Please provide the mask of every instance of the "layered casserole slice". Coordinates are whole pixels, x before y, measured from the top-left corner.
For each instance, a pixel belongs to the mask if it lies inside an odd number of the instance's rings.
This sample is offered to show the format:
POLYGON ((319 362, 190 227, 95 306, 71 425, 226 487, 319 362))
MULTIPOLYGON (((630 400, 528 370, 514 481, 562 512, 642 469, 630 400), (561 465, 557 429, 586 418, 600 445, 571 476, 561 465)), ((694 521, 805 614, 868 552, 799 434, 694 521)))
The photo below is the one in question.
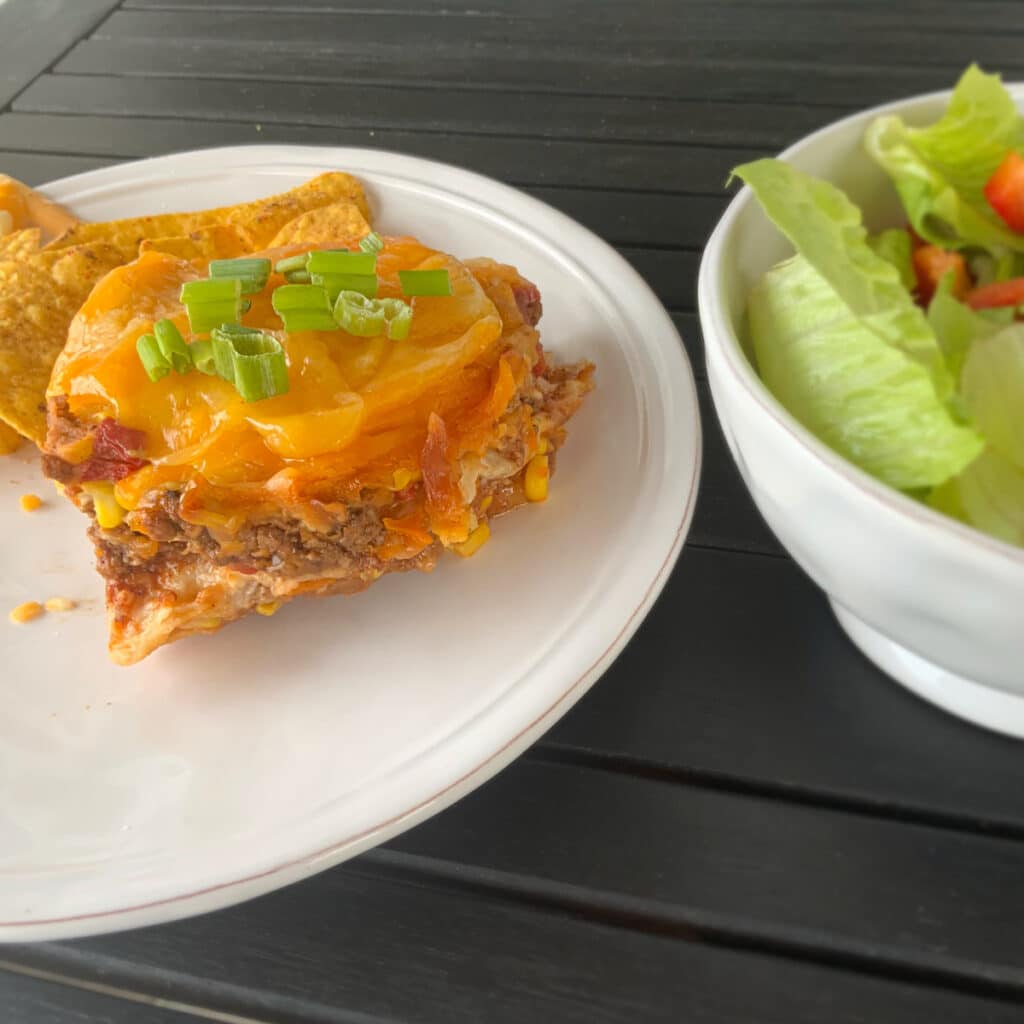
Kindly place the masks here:
POLYGON ((432 568, 446 548, 467 556, 488 539, 489 520, 525 502, 542 500, 566 424, 591 386, 592 365, 558 365, 543 351, 537 328, 541 307, 538 289, 511 267, 484 259, 461 262, 410 239, 373 236, 290 246, 214 264, 153 250, 104 277, 76 316, 48 388, 45 470, 88 517, 99 570, 106 582, 111 658, 122 665, 135 663, 161 645, 189 634, 211 631, 253 610, 267 614, 297 595, 352 594, 389 572, 432 568), (373 253, 372 274, 354 256, 373 253))

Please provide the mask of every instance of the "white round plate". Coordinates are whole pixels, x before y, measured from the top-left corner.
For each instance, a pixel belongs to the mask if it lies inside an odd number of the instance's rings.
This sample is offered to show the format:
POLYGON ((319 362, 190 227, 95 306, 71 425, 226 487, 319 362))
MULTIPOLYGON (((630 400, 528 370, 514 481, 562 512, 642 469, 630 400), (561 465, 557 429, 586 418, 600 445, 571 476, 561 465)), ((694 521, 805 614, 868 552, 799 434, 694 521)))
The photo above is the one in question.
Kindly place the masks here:
POLYGON ((17 941, 82 935, 158 922, 210 910, 269 891, 347 859, 442 809, 493 775, 553 724, 597 679, 640 624, 673 566, 690 523, 699 473, 700 431, 692 373, 673 323, 644 282, 613 250, 572 220, 509 187, 450 166, 381 151, 303 147, 242 147, 187 153, 104 169, 53 183, 43 190, 88 220, 218 206, 282 191, 326 169, 345 169, 364 180, 381 231, 410 234, 460 257, 485 255, 516 265, 542 289, 544 344, 563 361, 587 357, 597 364, 597 388, 574 420, 546 505, 521 509, 497 523, 490 543, 470 561, 446 557, 434 573, 387 576, 362 595, 292 602, 271 619, 252 617, 212 635, 175 643, 128 670, 108 662, 101 587, 81 516, 41 477, 36 459, 19 453, 0 461, 0 609, 53 596, 74 597, 80 609, 17 627, 3 619, 0 736, 0 940, 17 941), (27 490, 45 496, 45 508, 26 515, 16 499, 27 490))

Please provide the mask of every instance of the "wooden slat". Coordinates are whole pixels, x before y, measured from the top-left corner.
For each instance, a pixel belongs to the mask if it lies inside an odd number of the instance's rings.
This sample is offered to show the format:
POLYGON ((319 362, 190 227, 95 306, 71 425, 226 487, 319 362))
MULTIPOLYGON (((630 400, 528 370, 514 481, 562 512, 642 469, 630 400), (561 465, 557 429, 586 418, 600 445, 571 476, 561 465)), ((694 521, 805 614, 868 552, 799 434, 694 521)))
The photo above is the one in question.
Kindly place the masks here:
POLYGON ((700 330, 698 317, 696 313, 675 312, 670 314, 673 321, 684 343, 694 374, 698 381, 705 379, 706 373, 702 335, 700 330))
MULTIPOLYGON (((612 24, 633 18, 646 18, 660 23, 669 18, 679 19, 685 12, 720 5, 720 0, 647 0, 642 4, 624 5, 618 0, 565 0, 555 7, 544 0, 519 0, 512 6, 505 0, 383 0, 375 5, 366 0, 291 0, 290 9, 322 14, 327 12, 404 14, 410 16, 445 17, 452 13, 481 17, 519 18, 561 20, 571 16, 604 19, 612 24)), ((989 30, 994 24, 1013 32, 1019 12, 1015 0, 975 0, 939 5, 931 0, 904 0, 897 9, 887 0, 858 0, 854 9, 847 0, 732 0, 728 7, 740 17, 753 13, 778 17, 819 14, 824 8, 840 15, 867 12, 872 15, 907 20, 926 19, 934 29, 989 30)), ((280 5, 270 0, 124 0, 123 7, 128 10, 246 10, 252 14, 278 10, 280 5)))
POLYGON ((62 57, 71 46, 99 22, 110 11, 117 6, 117 0, 77 0, 72 6, 57 0, 31 0, 31 2, 0 3, 0 50, 3 58, 0 62, 0 110, 41 72, 46 70, 62 57))
POLYGON ((658 297, 671 310, 693 311, 696 303, 696 278, 701 253, 694 251, 670 250, 666 251, 624 246, 619 246, 619 251, 647 281, 658 297))
MULTIPOLYGON (((614 906, 624 914, 647 915, 673 929, 704 928, 797 950, 813 950, 863 964, 929 972, 962 982, 1012 987, 1024 996, 1024 947, 1018 942, 1024 911, 1024 890, 1017 884, 1024 867, 1024 842, 968 834, 652 779, 539 762, 527 756, 452 808, 389 843, 386 850, 452 863, 457 873, 499 872, 513 889, 557 891, 577 903, 614 906)), ((748 733, 739 744, 755 742, 748 733)))
POLYGON ((551 1024, 815 1024, 921 1024, 1010 1024, 1019 1008, 1005 1003, 736 950, 633 930, 642 921, 623 921, 618 928, 555 909, 533 908, 483 888, 450 886, 445 889, 382 877, 376 867, 358 862, 250 903, 186 922, 78 942, 8 949, 7 956, 70 973, 101 974, 164 997, 203 999, 206 1005, 279 1022, 443 1022, 447 1024, 518 1024, 529 1019, 551 1024))
POLYGON ((539 47, 587 48, 599 52, 612 30, 624 56, 634 59, 656 54, 670 56, 675 44, 798 41, 816 46, 823 55, 863 48, 875 60, 892 47, 917 41, 919 46, 905 50, 906 63, 919 63, 925 53, 932 64, 943 58, 964 63, 964 54, 955 47, 965 32, 982 52, 1000 52, 1021 59, 1012 49, 1014 33, 1002 34, 991 22, 964 14, 939 28, 928 17, 909 24, 904 13, 873 6, 839 8, 810 4, 768 9, 756 2, 723 4, 683 3, 672 9, 662 6, 662 17, 645 16, 645 7, 602 14, 601 8, 579 3, 559 17, 555 10, 538 18, 515 18, 498 13, 486 18, 451 11, 441 18, 425 13, 412 17, 395 17, 392 11, 375 12, 370 4, 352 13, 284 11, 279 8, 264 9, 257 18, 250 11, 198 9, 185 18, 178 11, 122 11, 109 18, 94 35, 114 39, 178 38, 204 41, 222 39, 304 42, 321 45, 327 40, 343 38, 406 42, 438 40, 476 44, 514 40, 528 41, 539 47), (566 19, 571 19, 572 33, 565 32, 566 19), (866 50, 874 42, 878 50, 866 50))
MULTIPOLYGON (((202 1018, 181 1012, 135 1001, 128 1001, 111 994, 86 990, 28 974, 10 972, 0 968, 0 1013, 5 1024, 123 1024, 190 1024, 197 1024, 202 1018)), ((0 948, 0 959, 6 955, 0 948)))
POLYGON ((349 39, 347 30, 332 37, 328 45, 311 51, 307 43, 283 43, 268 50, 262 43, 226 38, 205 40, 200 47, 190 40, 155 38, 95 38, 81 42, 57 67, 59 73, 224 78, 275 81, 397 83, 419 88, 428 85, 447 85, 492 90, 519 89, 599 95, 845 105, 879 103, 898 96, 950 87, 952 78, 946 67, 891 67, 880 77, 878 68, 815 63, 805 67, 815 75, 815 90, 809 94, 800 75, 780 76, 777 65, 765 60, 716 58, 683 62, 670 58, 652 58, 646 61, 620 60, 611 38, 602 54, 591 48, 566 52, 540 52, 532 45, 507 42, 469 45, 438 39, 422 49, 376 39, 349 39))
MULTIPOLYGON (((694 8, 687 4, 676 17, 641 17, 595 20, 571 16, 553 25, 549 19, 482 18, 451 13, 443 17, 395 17, 393 13, 364 10, 354 14, 262 12, 259 16, 231 10, 197 11, 184 19, 179 12, 124 11, 109 19, 97 36, 116 40, 179 39, 203 43, 226 39, 277 44, 283 39, 321 51, 332 51, 332 40, 341 41, 340 59, 353 43, 365 43, 370 49, 405 45, 414 50, 440 51, 441 60, 450 49, 528 45, 531 60, 562 56, 569 72, 575 63, 578 75, 584 75, 587 55, 601 67, 608 63, 687 66, 707 63, 776 61, 776 66, 796 66, 816 78, 822 66, 868 66, 884 81, 892 68, 920 66, 944 69, 949 86, 965 65, 963 38, 969 36, 972 58, 983 61, 991 70, 1020 71, 1022 64, 1019 36, 998 32, 982 19, 967 18, 957 28, 933 28, 929 15, 912 20, 893 18, 891 14, 828 9, 769 11, 754 5, 740 14, 729 7, 694 8), (565 36, 562 26, 572 23, 572 37, 565 36)), ((852 109, 869 100, 854 88, 841 104, 852 109)), ((812 89, 795 101, 802 107, 820 102, 812 89)), ((559 88, 581 88, 574 77, 567 73, 559 88)), ((795 89, 804 76, 790 72, 795 89)), ((906 81, 898 92, 915 89, 906 81)), ((873 83, 865 87, 869 95, 876 89, 873 83)), ((768 85, 771 96, 780 86, 768 85)), ((708 88, 690 95, 708 95, 708 88)))
POLYGON ((439 89, 411 90, 378 86, 222 81, 213 86, 208 80, 142 78, 127 80, 114 76, 47 75, 36 80, 14 103, 14 110, 39 113, 72 113, 84 109, 99 114, 358 127, 384 127, 488 135, 665 143, 690 143, 777 148, 836 118, 844 110, 825 106, 805 109, 764 104, 705 103, 692 101, 636 100, 566 95, 548 96, 520 93, 504 94, 498 102, 490 93, 439 89))
MULTIPOLYGON (((589 188, 699 194, 708 193, 720 198, 729 169, 762 153, 758 149, 660 146, 621 143, 523 139, 495 136, 449 135, 387 129, 304 126, 256 122, 214 122, 173 118, 156 120, 138 117, 9 113, 0 117, 0 149, 61 152, 125 158, 140 157, 220 145, 275 143, 365 146, 388 149, 452 163, 518 185, 589 188)), ((662 200, 651 200, 656 208, 662 200)))
POLYGON ((0 173, 7 174, 31 185, 35 185, 106 166, 117 161, 91 156, 74 156, 51 154, 21 153, 8 153, 0 150, 0 173))
MULTIPOLYGON (((751 787, 821 803, 850 803, 870 813, 947 821, 956 827, 1024 836, 1024 762, 1019 744, 974 728, 920 701, 873 668, 842 634, 821 592, 788 560, 702 550, 687 548, 661 598, 632 643, 593 690, 545 738, 542 744, 623 762, 623 770, 640 770, 641 764, 679 775, 751 787)), ((712 507, 720 507, 727 487, 712 476, 726 473, 724 463, 706 469, 693 539, 712 529, 712 507)))
MULTIPOLYGON (((696 510, 687 542, 693 545, 782 556, 783 550, 752 502, 729 453, 714 412, 708 387, 700 379, 703 375, 703 357, 688 346, 690 357, 699 372, 698 395, 700 406, 703 437, 703 457, 700 486, 696 510)), ((676 664, 688 664, 690 651, 676 649, 676 664)))

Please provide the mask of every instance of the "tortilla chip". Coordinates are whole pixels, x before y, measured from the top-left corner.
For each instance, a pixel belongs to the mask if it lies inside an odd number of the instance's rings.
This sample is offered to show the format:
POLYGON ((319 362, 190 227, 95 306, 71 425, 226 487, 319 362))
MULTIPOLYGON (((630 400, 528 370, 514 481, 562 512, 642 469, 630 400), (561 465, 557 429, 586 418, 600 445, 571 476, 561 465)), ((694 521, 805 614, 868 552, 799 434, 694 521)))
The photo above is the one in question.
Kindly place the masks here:
POLYGON ((22 259, 38 251, 40 246, 41 231, 37 227, 18 230, 5 235, 0 235, 0 259, 15 260, 22 259))
POLYGON ((237 258, 253 252, 256 248, 250 233, 243 225, 216 224, 198 229, 188 235, 144 240, 140 246, 140 252, 155 251, 173 255, 183 260, 208 262, 212 260, 237 258))
POLYGON ((122 262, 115 246, 83 245, 63 250, 38 252, 20 261, 0 260, 0 421, 41 446, 46 432, 45 393, 53 365, 65 343, 70 322, 99 279, 122 262))
POLYGON ((0 234, 38 226, 47 240, 61 234, 77 223, 77 219, 68 211, 22 183, 5 175, 0 174, 0 222, 7 226, 0 227, 0 234))
POLYGON ((18 433, 4 423, 0 422, 0 455, 6 455, 11 453, 19 447, 23 439, 18 433))
POLYGON ((69 229, 47 247, 53 249, 91 242, 102 242, 118 247, 125 263, 134 258, 143 240, 187 236, 198 229, 218 224, 239 225, 247 229, 252 238, 254 250, 265 248, 284 225, 306 211, 341 201, 353 202, 365 217, 368 213, 365 196, 358 180, 343 172, 327 172, 285 193, 241 205, 191 213, 171 213, 100 223, 80 223, 69 229))
POLYGON ((135 260, 141 246, 191 260, 231 258, 267 248, 283 230, 316 232, 310 241, 362 236, 368 232, 366 199, 358 180, 340 171, 322 174, 286 193, 240 205, 193 213, 173 213, 101 223, 76 222, 69 213, 14 180, 0 176, 0 219, 8 231, 0 235, 0 421, 40 445, 45 437, 45 394, 54 362, 64 346, 71 321, 95 285, 112 268, 135 260), (40 251, 38 242, 56 229, 64 232, 40 251), (302 221, 303 215, 324 208, 323 217, 302 221))
POLYGON ((304 212, 283 226, 269 244, 269 249, 304 242, 314 243, 350 239, 360 239, 370 232, 371 228, 359 207, 352 202, 339 202, 304 212))

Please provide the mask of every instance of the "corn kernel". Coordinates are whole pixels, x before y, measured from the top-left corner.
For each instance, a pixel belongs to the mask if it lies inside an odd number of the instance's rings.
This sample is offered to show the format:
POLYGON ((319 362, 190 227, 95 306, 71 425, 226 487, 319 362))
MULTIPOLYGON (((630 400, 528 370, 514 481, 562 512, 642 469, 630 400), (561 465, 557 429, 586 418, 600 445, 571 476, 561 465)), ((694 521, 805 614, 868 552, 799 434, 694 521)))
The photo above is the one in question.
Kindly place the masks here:
POLYGON ((31 512, 36 510, 41 507, 43 503, 41 498, 37 495, 32 493, 27 493, 20 496, 19 502, 22 510, 26 512, 31 512))
POLYGON ((129 511, 133 511, 137 508, 139 501, 139 496, 136 489, 126 480, 119 481, 113 485, 113 490, 114 498, 121 507, 129 511))
POLYGON ((71 599, 63 597, 54 597, 47 599, 44 603, 44 607, 47 612, 65 612, 73 610, 77 607, 77 602, 71 599))
POLYGON ((487 522, 482 522, 476 527, 465 541, 459 544, 453 545, 453 550, 461 556, 467 558, 473 555, 486 543, 490 536, 490 530, 487 522))
POLYGON ((487 495, 482 501, 480 505, 479 510, 481 513, 485 513, 493 503, 493 495, 487 495))
POLYGON ((9 614, 9 618, 12 623, 19 624, 24 624, 37 618, 43 614, 44 610, 42 605, 35 601, 28 601, 14 608, 9 614))
POLYGON ((127 511, 115 500, 113 484, 102 482, 91 482, 82 484, 83 489, 92 498, 96 520, 99 526, 104 529, 112 529, 121 524, 127 511))
POLYGON ((393 472, 393 490, 397 491, 401 491, 411 483, 416 476, 413 472, 405 468, 401 468, 393 472))
POLYGON ((548 497, 549 461, 547 455, 537 455, 528 462, 524 480, 524 489, 527 500, 531 502, 542 502, 548 497))
POLYGON ((281 605, 281 601, 271 601, 261 603, 256 606, 257 613, 264 616, 271 616, 278 610, 281 605))

